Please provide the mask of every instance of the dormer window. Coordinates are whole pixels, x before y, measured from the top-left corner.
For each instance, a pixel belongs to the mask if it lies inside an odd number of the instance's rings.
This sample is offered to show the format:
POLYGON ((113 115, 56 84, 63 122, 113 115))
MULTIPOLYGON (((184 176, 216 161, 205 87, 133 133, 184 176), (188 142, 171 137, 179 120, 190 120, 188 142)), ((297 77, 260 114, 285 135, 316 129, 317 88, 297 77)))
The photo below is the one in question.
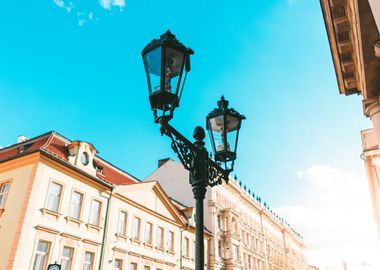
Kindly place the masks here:
POLYGON ((88 165, 89 161, 89 157, 87 153, 85 152, 83 152, 81 157, 81 161, 84 166, 88 165))

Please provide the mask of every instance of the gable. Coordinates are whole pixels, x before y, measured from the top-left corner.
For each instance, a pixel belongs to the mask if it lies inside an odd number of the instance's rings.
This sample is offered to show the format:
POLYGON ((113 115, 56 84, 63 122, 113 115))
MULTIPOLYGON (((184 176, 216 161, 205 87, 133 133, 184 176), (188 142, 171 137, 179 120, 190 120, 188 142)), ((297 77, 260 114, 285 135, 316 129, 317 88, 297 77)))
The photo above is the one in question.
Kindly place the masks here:
POLYGON ((175 207, 162 189, 157 182, 144 182, 142 183, 134 184, 122 186, 119 186, 116 191, 118 193, 129 200, 129 202, 133 204, 137 207, 142 207, 154 212, 161 216, 166 218, 174 222, 183 224, 183 221, 176 207, 175 207))
POLYGON ((126 197, 139 204, 153 211, 174 221, 176 221, 176 219, 173 214, 169 210, 160 197, 151 189, 149 190, 137 190, 131 191, 126 194, 126 197))

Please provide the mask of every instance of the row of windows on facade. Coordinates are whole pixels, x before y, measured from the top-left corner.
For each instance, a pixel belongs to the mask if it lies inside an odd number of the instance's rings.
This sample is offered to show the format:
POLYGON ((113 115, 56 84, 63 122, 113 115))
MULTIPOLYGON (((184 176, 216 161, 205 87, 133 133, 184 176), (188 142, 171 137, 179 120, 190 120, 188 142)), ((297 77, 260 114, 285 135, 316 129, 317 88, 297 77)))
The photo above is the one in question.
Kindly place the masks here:
MULTIPOLYGON (((51 182, 49 189, 45 207, 47 209, 54 212, 58 212, 61 201, 63 186, 60 184, 55 182, 51 182)), ((83 206, 83 202, 84 194, 78 191, 74 190, 72 193, 69 209, 68 216, 73 219, 80 220, 81 216, 81 211, 83 206)), ((92 201, 89 219, 89 223, 93 225, 99 226, 100 220, 100 215, 102 206, 102 202, 100 200, 94 199, 92 201)))
MULTIPOLYGON (((51 243, 47 241, 41 240, 38 243, 34 259, 33 270, 45 270, 47 267, 47 263, 51 247, 51 243)), ((67 270, 71 269, 72 265, 74 252, 74 248, 66 246, 64 246, 62 250, 61 259, 61 270, 67 270)), ((94 265, 94 261, 95 253, 86 250, 83 256, 82 266, 82 270, 92 270, 94 265)))
MULTIPOLYGON (((47 267, 48 260, 51 247, 51 243, 47 241, 41 240, 38 243, 33 265, 33 270, 45 270, 47 267)), ((73 264, 74 248, 66 246, 64 246, 62 250, 60 265, 61 263, 61 270, 68 270, 73 269, 73 264)), ((94 263, 95 253, 89 251, 85 251, 83 257, 81 269, 84 270, 94 270, 94 263)), ((125 262, 121 259, 115 259, 113 265, 113 270, 122 270, 125 262)), ((131 262, 129 266, 129 270, 137 270, 138 268, 137 263, 131 262)), ((143 270, 151 270, 151 266, 144 266, 143 270)), ((163 269, 157 268, 155 270, 161 270, 163 269)))
MULTIPOLYGON (((52 182, 49 189, 47 202, 45 207, 51 211, 57 212, 59 207, 63 188, 59 183, 52 182)), ((80 218, 84 195, 77 191, 73 191, 70 204, 69 212, 68 216, 75 219, 79 220, 80 218)), ((92 204, 89 223, 95 225, 99 225, 100 216, 102 203, 95 199, 92 204)), ((120 211, 118 226, 118 235, 127 236, 127 221, 128 213, 125 211, 120 211)), ((141 219, 135 216, 133 219, 131 234, 131 239, 139 241, 141 240, 140 233, 141 219)), ((145 243, 152 244, 153 234, 153 223, 149 222, 146 222, 145 227, 145 243)), ((164 249, 164 227, 157 227, 156 246, 159 248, 164 249)), ((174 252, 174 232, 168 230, 166 247, 169 252, 174 252)), ((184 244, 184 256, 189 256, 189 249, 188 247, 189 239, 185 237, 184 244)))

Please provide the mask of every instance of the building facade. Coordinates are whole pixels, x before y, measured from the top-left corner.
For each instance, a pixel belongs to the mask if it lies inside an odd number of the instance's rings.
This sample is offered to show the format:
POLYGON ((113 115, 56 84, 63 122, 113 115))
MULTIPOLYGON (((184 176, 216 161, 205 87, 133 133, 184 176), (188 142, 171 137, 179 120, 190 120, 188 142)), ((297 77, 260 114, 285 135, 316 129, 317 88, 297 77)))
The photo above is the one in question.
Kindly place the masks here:
MULTIPOLYGON (((307 269, 304 251, 305 247, 302 237, 281 218, 272 211, 266 204, 261 203, 261 199, 235 179, 231 179, 230 183, 208 188, 205 201, 207 206, 204 210, 205 214, 205 226, 210 230, 213 237, 210 241, 208 257, 210 270, 219 270, 253 269, 258 270, 302 270, 307 269)), ((190 205, 194 204, 191 187, 188 183, 189 175, 180 163, 170 159, 160 160, 158 169, 149 176, 146 181, 157 180, 171 197, 179 198, 185 204, 190 205)))
POLYGON ((363 145, 363 155, 366 167, 374 216, 377 226, 380 242, 380 180, 379 176, 376 172, 380 165, 377 161, 377 153, 380 143, 380 42, 379 29, 380 25, 380 2, 376 0, 320 0, 321 5, 337 79, 340 93, 345 95, 356 94, 362 95, 363 99, 363 111, 365 116, 371 119, 373 126, 373 130, 367 130, 362 132, 363 145))
MULTIPOLYGON (((49 264, 56 262, 62 265, 62 270, 70 269, 155 270, 194 269, 195 264, 193 248, 195 239, 194 221, 191 214, 192 210, 181 206, 169 198, 157 182, 142 182, 99 157, 95 148, 89 143, 78 141, 71 141, 53 131, 32 139, 24 139, 12 146, 0 149, 0 241, 2 245, 0 256, 0 269, 35 270, 45 270, 49 264)), ((206 232, 206 246, 211 235, 206 232)))

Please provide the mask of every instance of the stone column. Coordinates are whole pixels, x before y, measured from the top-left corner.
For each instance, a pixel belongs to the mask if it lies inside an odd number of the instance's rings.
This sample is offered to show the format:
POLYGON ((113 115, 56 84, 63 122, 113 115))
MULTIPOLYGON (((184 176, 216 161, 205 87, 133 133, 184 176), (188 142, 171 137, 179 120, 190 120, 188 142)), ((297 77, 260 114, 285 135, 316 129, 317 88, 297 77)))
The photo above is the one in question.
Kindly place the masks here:
POLYGON ((377 140, 377 143, 380 147, 380 101, 379 96, 375 97, 364 100, 363 103, 364 111, 365 115, 371 119, 373 125, 377 140))

